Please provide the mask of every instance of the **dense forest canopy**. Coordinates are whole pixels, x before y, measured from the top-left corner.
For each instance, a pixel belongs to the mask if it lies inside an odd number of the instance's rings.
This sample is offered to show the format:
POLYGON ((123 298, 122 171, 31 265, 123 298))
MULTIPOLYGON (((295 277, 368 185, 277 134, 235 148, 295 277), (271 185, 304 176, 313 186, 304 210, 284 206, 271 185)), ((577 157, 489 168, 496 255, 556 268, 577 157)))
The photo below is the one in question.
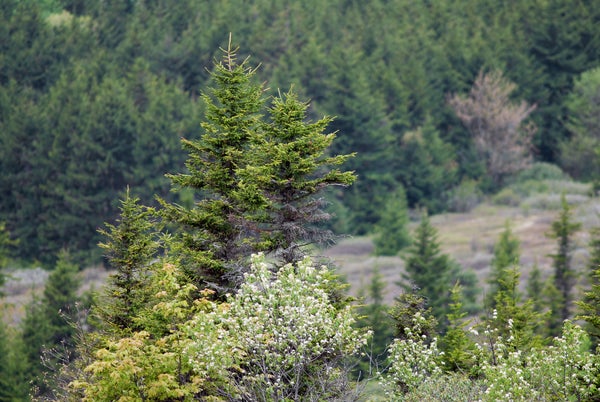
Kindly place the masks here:
POLYGON ((358 180, 349 192, 327 194, 337 217, 330 225, 335 231, 365 234, 380 222, 388 197, 404 188, 409 207, 426 207, 431 213, 447 209, 449 195, 465 181, 474 181, 484 192, 497 190, 474 143, 472 135, 447 102, 450 96, 468 93, 480 73, 500 72, 514 87, 510 99, 536 106, 528 121, 537 127, 531 140, 534 160, 561 163, 576 176, 581 166, 573 166, 564 144, 581 134, 571 121, 574 85, 582 74, 600 66, 600 7, 597 1, 537 0, 517 3, 494 0, 432 1, 383 0, 355 1, 340 0, 291 2, 276 0, 176 1, 5 0, 0 8, 0 220, 18 243, 13 252, 15 258, 53 265, 60 249, 67 249, 82 262, 99 261, 97 228, 118 216, 118 202, 128 185, 145 204, 153 203, 154 194, 185 205, 190 197, 171 194, 164 173, 182 173, 184 156, 179 138, 200 138, 203 106, 198 97, 211 83, 209 68, 231 33, 243 52, 261 63, 256 73, 261 82, 268 82, 265 97, 293 85, 301 99, 311 99, 310 116, 335 116, 329 128, 339 134, 331 150, 333 154, 358 153, 343 166, 356 172, 358 180))

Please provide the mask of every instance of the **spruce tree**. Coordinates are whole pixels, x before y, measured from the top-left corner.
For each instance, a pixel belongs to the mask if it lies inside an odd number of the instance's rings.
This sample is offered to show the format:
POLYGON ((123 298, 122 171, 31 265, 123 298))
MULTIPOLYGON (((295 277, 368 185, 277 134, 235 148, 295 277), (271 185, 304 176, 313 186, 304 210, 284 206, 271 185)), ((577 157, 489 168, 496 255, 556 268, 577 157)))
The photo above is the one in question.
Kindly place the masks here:
POLYGON ((404 276, 404 281, 399 284, 407 290, 416 288, 418 294, 423 296, 432 310, 432 314, 444 329, 449 308, 452 285, 458 278, 456 277, 460 270, 457 263, 449 256, 441 252, 440 245, 437 238, 437 231, 431 224, 428 216, 425 212, 413 237, 413 243, 408 249, 404 257, 406 274, 404 276))
POLYGON ((308 103, 299 101, 293 91, 275 98, 265 117, 263 87, 253 83, 254 69, 248 65, 248 59, 238 63, 235 50, 230 44, 221 62, 217 63, 212 74, 215 86, 204 98, 207 107, 206 120, 202 125, 206 133, 198 140, 183 140, 184 147, 188 152, 187 168, 190 173, 169 175, 175 187, 194 190, 199 199, 191 209, 161 201, 161 213, 167 222, 175 225, 185 266, 195 283, 213 287, 222 293, 238 287, 248 266, 248 258, 253 252, 260 251, 273 254, 284 263, 299 261, 303 255, 305 246, 315 242, 330 240, 332 235, 317 226, 330 217, 323 209, 325 203, 318 193, 331 186, 346 186, 354 182, 354 174, 336 169, 352 155, 328 155, 327 151, 335 137, 335 133, 323 133, 331 119, 325 118, 312 122, 307 119, 308 103))
POLYGON ((393 256, 396 255, 404 248, 410 245, 411 239, 407 226, 409 221, 406 194, 401 184, 396 191, 390 194, 385 205, 385 209, 380 220, 375 229, 375 236, 373 240, 375 245, 375 255, 393 256))
POLYGON ((100 233, 107 239, 99 245, 106 250, 106 257, 111 267, 117 271, 111 275, 107 288, 97 305, 97 310, 103 321, 117 330, 135 330, 134 319, 151 296, 148 292, 148 285, 151 273, 151 260, 156 256, 159 246, 154 223, 151 218, 155 213, 154 209, 141 206, 137 197, 131 197, 128 188, 125 199, 121 201, 121 215, 116 225, 106 224, 106 229, 101 229, 100 233))
POLYGON ((166 221, 176 225, 188 274, 203 287, 208 285, 224 292, 239 283, 244 269, 243 259, 256 249, 257 229, 248 224, 249 216, 264 207, 266 200, 251 183, 247 186, 239 180, 238 172, 247 166, 247 152, 253 131, 259 130, 263 88, 252 81, 256 69, 249 66, 248 58, 238 63, 237 49, 231 48, 231 39, 228 48, 223 50, 223 60, 217 62, 211 76, 215 86, 202 96, 206 105, 206 120, 201 125, 205 132, 199 140, 182 139, 183 148, 189 153, 186 163, 188 173, 168 175, 175 188, 193 190, 198 199, 192 209, 161 200, 161 213, 166 221))
POLYGON ((495 306, 497 293, 501 288, 501 282, 506 282, 506 278, 507 270, 511 267, 519 264, 520 256, 520 242, 513 234, 509 222, 506 222, 504 230, 500 236, 500 238, 494 247, 494 256, 491 262, 491 272, 488 279, 489 287, 486 297, 486 307, 493 309, 495 306))
POLYGON ((474 341, 470 339, 467 333, 467 329, 471 324, 471 320, 465 319, 467 312, 463 310, 462 295, 462 290, 460 285, 457 281, 451 292, 451 300, 450 309, 447 317, 449 324, 446 332, 440 342, 440 348, 444 353, 443 360, 446 364, 446 369, 451 371, 468 372, 474 369, 476 361, 476 346, 474 341))
POLYGON ((498 290, 495 296, 495 308, 488 322, 497 330, 497 334, 511 344, 509 346, 517 350, 525 350, 534 346, 539 346, 541 340, 537 334, 541 321, 541 315, 535 311, 534 305, 532 300, 527 300, 523 302, 521 294, 519 290, 520 274, 519 266, 514 264, 512 266, 505 268, 503 276, 499 279, 498 290))
POLYGON ((590 259, 588 263, 588 267, 589 289, 585 292, 582 300, 576 302, 580 312, 577 318, 587 321, 588 325, 587 331, 594 337, 596 344, 600 338, 600 228, 594 228, 591 233, 591 237, 589 245, 590 251, 590 259))
POLYGON ((560 303, 551 314, 552 326, 556 328, 562 327, 562 322, 570 317, 572 298, 572 289, 575 283, 575 273, 571 264, 571 255, 573 248, 573 235, 581 228, 581 224, 577 222, 573 222, 572 209, 568 203, 564 194, 561 195, 561 210, 557 219, 552 223, 549 237, 557 240, 558 244, 558 249, 556 253, 549 256, 553 259, 554 274, 553 278, 555 287, 561 295, 560 303))
POLYGON ((372 274, 371 281, 367 289, 367 296, 364 306, 360 308, 359 315, 361 318, 358 322, 359 327, 366 327, 371 329, 373 333, 371 343, 367 352, 358 364, 357 370, 360 378, 364 378, 371 375, 375 371, 380 371, 379 364, 387 360, 387 348, 393 339, 394 335, 393 326, 393 321, 389 313, 389 307, 385 305, 384 300, 386 283, 378 267, 374 267, 372 274))
POLYGON ((326 189, 335 186, 347 186, 353 183, 355 179, 353 172, 339 170, 337 166, 341 165, 354 155, 329 155, 328 150, 336 137, 335 133, 324 132, 333 119, 325 117, 313 122, 308 119, 309 103, 300 101, 294 91, 291 90, 274 98, 269 109, 269 120, 262 125, 262 129, 254 133, 248 155, 249 163, 239 171, 240 182, 250 189, 253 182, 255 188, 248 194, 253 195, 256 189, 266 202, 265 209, 265 219, 261 219, 260 214, 253 218, 262 229, 262 243, 260 247, 264 252, 272 253, 281 260, 282 264, 295 263, 303 259, 306 246, 315 243, 327 243, 333 239, 333 234, 320 225, 330 219, 330 215, 324 210, 326 202, 321 193, 326 189))

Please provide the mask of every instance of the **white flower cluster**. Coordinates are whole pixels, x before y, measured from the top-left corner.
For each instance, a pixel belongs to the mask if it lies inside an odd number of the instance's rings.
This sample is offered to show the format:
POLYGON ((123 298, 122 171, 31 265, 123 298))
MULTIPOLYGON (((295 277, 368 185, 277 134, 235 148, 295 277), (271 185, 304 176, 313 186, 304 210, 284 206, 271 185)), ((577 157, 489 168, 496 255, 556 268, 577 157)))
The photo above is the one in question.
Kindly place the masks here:
POLYGON ((435 337, 428 345, 425 335, 418 336, 422 325, 427 320, 418 313, 413 318, 413 328, 405 328, 405 333, 408 339, 396 339, 389 348, 390 354, 391 365, 386 376, 382 378, 381 384, 384 386, 387 395, 394 400, 401 400, 404 393, 416 388, 426 382, 442 375, 442 363, 439 358, 443 352, 438 351, 437 340, 435 337))
POLYGON ((323 286, 325 267, 316 270, 308 258, 295 266, 285 265, 274 275, 261 255, 255 256, 252 267, 238 293, 228 299, 227 308, 214 308, 212 312, 195 318, 189 327, 195 345, 187 351, 194 367, 199 372, 214 375, 217 366, 229 370, 229 391, 250 396, 260 392, 260 399, 272 400, 297 399, 300 392, 321 387, 315 383, 333 381, 338 374, 337 367, 340 360, 356 353, 367 341, 368 333, 360 332, 352 327, 355 319, 350 306, 340 310, 333 306, 323 286))
POLYGON ((580 327, 568 321, 563 324, 563 335, 554 339, 554 345, 549 347, 542 347, 529 351, 526 355, 518 350, 504 354, 499 353, 500 357, 496 365, 487 364, 484 368, 487 400, 510 400, 514 401, 545 400, 549 398, 567 400, 574 398, 578 400, 585 400, 599 393, 597 386, 593 381, 592 373, 598 373, 600 369, 600 362, 586 349, 588 340, 585 331, 580 327))

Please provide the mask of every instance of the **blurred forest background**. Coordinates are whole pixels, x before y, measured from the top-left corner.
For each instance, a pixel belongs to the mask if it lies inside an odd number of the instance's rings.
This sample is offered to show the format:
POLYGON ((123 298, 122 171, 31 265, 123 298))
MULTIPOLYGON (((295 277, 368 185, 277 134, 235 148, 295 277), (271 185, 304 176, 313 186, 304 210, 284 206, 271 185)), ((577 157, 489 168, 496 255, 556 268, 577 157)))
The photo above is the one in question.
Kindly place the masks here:
POLYGON ((596 1, 539 0, 523 2, 489 0, 439 1, 418 0, 320 1, 237 0, 226 1, 4 0, 0 6, 0 218, 14 242, 9 254, 13 260, 53 267, 59 251, 67 248, 79 264, 97 263, 101 258, 97 228, 117 218, 119 202, 127 186, 149 206, 156 194, 186 205, 192 197, 173 200, 165 174, 184 170, 180 138, 199 138, 203 109, 199 96, 209 84, 209 68, 231 32, 242 53, 261 63, 256 75, 268 84, 269 94, 294 86, 301 98, 310 99, 313 119, 325 115, 336 117, 329 130, 339 132, 331 153, 358 153, 344 167, 356 171, 359 181, 347 191, 327 194, 336 217, 330 225, 337 233, 360 235, 373 233, 403 190, 409 208, 424 207, 431 213, 463 210, 469 206, 465 198, 498 192, 517 171, 534 161, 556 164, 577 180, 592 181, 600 178, 600 131, 598 122, 600 75, 600 4, 596 1), (466 121, 450 98, 468 94, 478 78, 499 78, 511 101, 530 107, 507 125, 529 127, 527 154, 518 160, 505 160, 499 170, 488 163, 490 149, 508 145, 493 142, 487 151, 479 146, 472 126, 484 120, 466 121))

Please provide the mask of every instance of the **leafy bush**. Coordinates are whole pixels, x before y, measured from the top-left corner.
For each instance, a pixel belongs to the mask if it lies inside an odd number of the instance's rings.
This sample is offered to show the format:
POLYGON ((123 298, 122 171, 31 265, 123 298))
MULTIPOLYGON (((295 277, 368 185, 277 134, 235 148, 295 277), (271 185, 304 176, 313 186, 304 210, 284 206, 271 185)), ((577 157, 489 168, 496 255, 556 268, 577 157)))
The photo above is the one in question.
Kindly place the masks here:
POLYGON ((569 180, 569 176, 565 173, 556 165, 544 162, 536 162, 526 169, 518 173, 511 181, 511 183, 522 183, 530 181, 555 180, 569 180))
POLYGON ((450 212, 469 212, 482 202, 484 197, 482 192, 478 186, 477 182, 473 180, 463 180, 458 186, 451 190, 449 192, 447 196, 447 207, 450 212))
POLYGON ((521 203, 522 199, 520 195, 511 187, 506 187, 499 192, 491 198, 492 203, 496 205, 517 206, 521 203))

